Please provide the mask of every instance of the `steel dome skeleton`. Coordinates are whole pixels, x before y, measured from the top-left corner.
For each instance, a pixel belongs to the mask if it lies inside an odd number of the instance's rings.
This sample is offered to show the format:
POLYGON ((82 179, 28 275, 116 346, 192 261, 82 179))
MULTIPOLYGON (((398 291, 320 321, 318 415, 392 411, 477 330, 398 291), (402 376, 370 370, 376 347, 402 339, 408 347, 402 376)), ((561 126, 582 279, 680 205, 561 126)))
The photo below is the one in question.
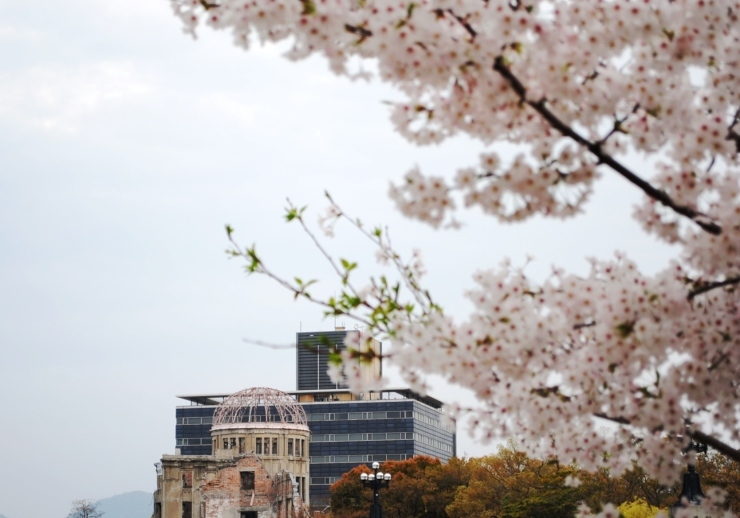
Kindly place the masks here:
POLYGON ((307 426, 307 421, 305 411, 292 396, 279 390, 265 387, 256 387, 242 390, 233 394, 224 400, 215 411, 213 419, 213 426, 225 425, 241 423, 253 423, 262 422, 263 414, 265 422, 274 422, 287 423, 307 426), (264 409, 264 414, 258 412, 260 408, 264 409))

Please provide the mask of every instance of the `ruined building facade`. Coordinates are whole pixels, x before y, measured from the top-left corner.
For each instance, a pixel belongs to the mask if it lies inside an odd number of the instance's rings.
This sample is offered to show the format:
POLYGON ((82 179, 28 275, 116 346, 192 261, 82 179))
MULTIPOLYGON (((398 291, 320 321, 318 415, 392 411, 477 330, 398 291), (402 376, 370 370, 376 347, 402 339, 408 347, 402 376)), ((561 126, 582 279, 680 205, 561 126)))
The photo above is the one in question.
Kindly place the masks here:
POLYGON ((308 448, 310 433, 303 408, 289 395, 275 389, 263 388, 252 388, 231 395, 216 407, 211 420, 211 455, 164 455, 157 467, 157 489, 154 496, 154 518, 304 518, 309 506, 309 467, 308 448))
MULTIPOLYGON (((181 395, 177 397, 186 402, 175 409, 175 446, 182 455, 163 457, 163 467, 172 457, 193 458, 192 462, 216 462, 252 453, 257 456, 268 473, 274 474, 286 469, 292 475, 305 506, 310 505, 314 511, 326 511, 330 504, 330 486, 344 474, 359 464, 405 460, 417 455, 431 455, 445 462, 456 454, 456 431, 454 422, 445 418, 442 402, 432 397, 418 394, 407 388, 390 388, 358 394, 352 394, 346 386, 331 381, 326 373, 331 351, 345 349, 344 341, 352 331, 338 330, 327 332, 306 332, 296 334, 296 391, 289 393, 291 404, 300 406, 311 435, 299 444, 292 431, 282 435, 275 430, 293 430, 283 422, 276 429, 273 418, 253 417, 247 429, 243 417, 223 423, 222 409, 233 396, 222 393, 181 395), (300 467, 294 464, 297 458, 304 463, 300 467)), ((378 353, 373 361, 360 366, 362 375, 368 379, 377 379, 382 373, 380 341, 361 345, 378 353)), ((206 518, 198 506, 193 506, 191 515, 165 515, 169 518, 206 518)), ((173 471, 173 485, 179 475, 173 471)), ((291 426, 295 421, 286 420, 291 426)))

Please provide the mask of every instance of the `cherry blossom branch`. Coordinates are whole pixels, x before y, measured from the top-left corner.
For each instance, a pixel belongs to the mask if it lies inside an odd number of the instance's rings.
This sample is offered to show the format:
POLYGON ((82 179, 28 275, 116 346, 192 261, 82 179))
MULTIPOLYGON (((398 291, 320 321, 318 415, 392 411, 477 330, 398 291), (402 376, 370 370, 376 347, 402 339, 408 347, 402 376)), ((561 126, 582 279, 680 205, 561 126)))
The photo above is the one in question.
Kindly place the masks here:
POLYGON ((740 451, 734 448, 720 440, 701 431, 693 431, 689 433, 691 438, 708 446, 737 462, 740 462, 740 451))
POLYGON ((501 75, 520 98, 520 102, 529 106, 542 116, 551 126, 563 135, 570 138, 580 145, 588 149, 601 163, 606 165, 635 185, 651 198, 670 208, 675 212, 690 219, 707 232, 714 235, 719 235, 722 231, 721 227, 713 221, 709 221, 707 216, 687 206, 677 204, 666 192, 656 188, 638 176, 603 150, 601 143, 588 140, 579 134, 572 128, 556 116, 547 106, 546 97, 536 101, 527 99, 527 89, 507 65, 504 57, 500 55, 494 61, 493 69, 501 75))
POLYGON ((740 283, 740 276, 739 276, 726 279, 722 281, 710 282, 703 285, 691 291, 688 295, 688 299, 691 300, 695 297, 701 294, 708 292, 717 288, 733 285, 740 283))
MULTIPOLYGON (((739 450, 716 438, 698 430, 690 431, 687 433, 692 439, 711 447, 717 451, 737 462, 740 462, 740 450, 739 450)), ((602 413, 594 413, 593 416, 619 424, 626 425, 631 425, 632 423, 629 419, 619 416, 615 417, 602 413)))
POLYGON ((734 141, 737 153, 740 153, 740 134, 739 134, 733 130, 739 121, 740 123, 740 107, 734 114, 733 120, 728 129, 728 134, 725 140, 730 140, 734 141))

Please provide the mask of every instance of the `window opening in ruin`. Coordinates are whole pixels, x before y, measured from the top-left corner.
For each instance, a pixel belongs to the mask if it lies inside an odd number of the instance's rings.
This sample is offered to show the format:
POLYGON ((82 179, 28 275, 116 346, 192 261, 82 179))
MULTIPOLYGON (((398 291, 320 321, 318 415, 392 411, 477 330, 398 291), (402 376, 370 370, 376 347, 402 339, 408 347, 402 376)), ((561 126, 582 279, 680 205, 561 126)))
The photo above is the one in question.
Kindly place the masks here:
POLYGON ((155 507, 154 514, 155 518, 161 518, 161 516, 162 504, 158 502, 156 504, 155 502, 155 507))
POLYGON ((256 454, 262 454, 262 439, 260 438, 256 438, 255 451, 256 454))
POLYGON ((234 449, 236 446, 236 438, 231 438, 230 441, 230 449, 234 449))
POLYGON ((245 452, 245 444, 244 439, 245 438, 241 437, 239 439, 239 453, 242 454, 245 452))
POLYGON ((228 449, 228 439, 223 439, 223 447, 224 449, 228 449))
POLYGON ((252 471, 240 471, 241 485, 241 490, 253 490, 255 487, 255 473, 252 471))
POLYGON ((182 474, 182 487, 185 488, 192 488, 192 471, 184 471, 182 474))
POLYGON ((288 439, 287 450, 288 448, 287 455, 292 456, 293 454, 293 439, 288 439))
POLYGON ((190 502, 182 502, 182 518, 192 518, 192 503, 190 502))
POLYGON ((273 438, 272 441, 272 454, 274 455, 278 455, 278 440, 277 438, 273 438))
POLYGON ((240 512, 240 518, 258 518, 257 512, 255 511, 244 511, 240 512))

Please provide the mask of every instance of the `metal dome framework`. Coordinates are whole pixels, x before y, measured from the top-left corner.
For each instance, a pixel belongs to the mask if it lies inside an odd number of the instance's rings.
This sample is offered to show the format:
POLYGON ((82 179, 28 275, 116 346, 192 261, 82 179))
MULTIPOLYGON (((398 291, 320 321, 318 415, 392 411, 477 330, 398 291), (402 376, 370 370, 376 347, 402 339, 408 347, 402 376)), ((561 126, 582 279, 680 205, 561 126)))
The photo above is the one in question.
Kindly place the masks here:
POLYGON ((245 423, 259 423, 268 422, 307 426, 307 420, 305 412, 301 405, 290 395, 279 390, 265 387, 257 387, 242 390, 231 395, 218 406, 213 416, 213 427, 245 423))

